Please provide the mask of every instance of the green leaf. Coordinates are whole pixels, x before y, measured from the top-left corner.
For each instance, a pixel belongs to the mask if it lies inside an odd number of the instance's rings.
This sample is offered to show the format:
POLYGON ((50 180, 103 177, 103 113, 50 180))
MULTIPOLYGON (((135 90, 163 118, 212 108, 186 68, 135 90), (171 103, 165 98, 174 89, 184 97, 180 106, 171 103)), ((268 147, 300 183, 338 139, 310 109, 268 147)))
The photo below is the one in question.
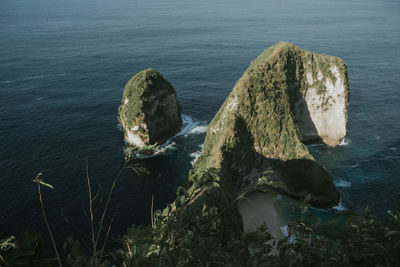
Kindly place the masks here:
POLYGON ((386 236, 387 237, 396 237, 400 238, 400 231, 391 231, 387 233, 386 236))
POLYGON ((55 188, 51 185, 42 181, 43 180, 39 180, 38 182, 43 185, 49 187, 49 188, 53 189, 55 188))

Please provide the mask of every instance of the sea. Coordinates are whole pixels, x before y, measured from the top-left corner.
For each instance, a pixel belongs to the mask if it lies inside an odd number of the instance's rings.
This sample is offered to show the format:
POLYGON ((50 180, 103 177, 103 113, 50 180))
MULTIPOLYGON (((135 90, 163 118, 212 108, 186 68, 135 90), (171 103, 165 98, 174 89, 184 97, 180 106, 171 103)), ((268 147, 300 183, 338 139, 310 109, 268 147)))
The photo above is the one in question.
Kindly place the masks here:
MULTIPOLYGON (((42 171, 44 180, 55 188, 42 187, 43 204, 57 243, 61 245, 69 235, 88 245, 90 233, 86 163, 93 193, 104 204, 113 182, 124 165, 124 150, 126 146, 117 118, 117 111, 125 84, 137 72, 150 67, 158 70, 175 88, 182 108, 184 124, 181 132, 157 156, 135 160, 135 166, 148 170, 138 174, 132 168, 122 169, 111 197, 106 219, 106 229, 112 218, 111 243, 132 224, 150 224, 151 209, 161 209, 174 200, 177 187, 181 185, 201 151, 207 126, 247 66, 264 50, 279 41, 286 41, 305 49, 342 58, 347 65, 351 90, 347 136, 342 144, 334 147, 316 145, 308 146, 317 161, 329 170, 342 196, 338 209, 362 210, 368 206, 376 216, 384 218, 387 210, 400 206, 400 2, 387 0, 250 0, 246 1, 232 0, 78 0, 0 0, 0 239, 31 229, 39 230, 48 242, 48 235, 42 216, 37 187, 33 180, 42 171)), ((95 204, 97 219, 103 210, 95 204)))

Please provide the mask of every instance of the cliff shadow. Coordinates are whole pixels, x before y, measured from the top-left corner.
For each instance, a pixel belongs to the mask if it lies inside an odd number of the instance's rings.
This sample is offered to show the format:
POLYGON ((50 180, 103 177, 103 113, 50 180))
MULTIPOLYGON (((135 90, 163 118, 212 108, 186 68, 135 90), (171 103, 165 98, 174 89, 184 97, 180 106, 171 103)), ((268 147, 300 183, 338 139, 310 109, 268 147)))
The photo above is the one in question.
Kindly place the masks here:
POLYGON ((299 100, 294 104, 294 109, 292 111, 296 120, 296 124, 299 130, 300 135, 304 144, 323 143, 322 139, 319 135, 315 125, 311 118, 311 114, 310 113, 306 102, 304 98, 300 97, 299 96, 299 100))
POLYGON ((310 110, 305 99, 304 90, 304 82, 302 77, 305 77, 304 68, 302 64, 292 57, 288 57, 286 66, 288 70, 286 73, 286 79, 287 89, 286 93, 288 94, 290 101, 290 108, 294 119, 297 126, 299 130, 300 135, 304 144, 323 143, 322 139, 319 135, 316 127, 311 117, 310 110))
POLYGON ((236 136, 234 145, 224 152, 223 159, 221 166, 222 186, 227 188, 231 191, 242 190, 247 179, 253 183, 259 178, 266 175, 276 191, 297 200, 304 200, 308 194, 312 194, 311 204, 321 208, 326 208, 335 205, 339 200, 339 195, 328 171, 313 159, 304 158, 300 158, 285 160, 274 158, 270 158, 254 150, 254 139, 245 122, 240 116, 237 116, 235 122, 234 136, 236 136))

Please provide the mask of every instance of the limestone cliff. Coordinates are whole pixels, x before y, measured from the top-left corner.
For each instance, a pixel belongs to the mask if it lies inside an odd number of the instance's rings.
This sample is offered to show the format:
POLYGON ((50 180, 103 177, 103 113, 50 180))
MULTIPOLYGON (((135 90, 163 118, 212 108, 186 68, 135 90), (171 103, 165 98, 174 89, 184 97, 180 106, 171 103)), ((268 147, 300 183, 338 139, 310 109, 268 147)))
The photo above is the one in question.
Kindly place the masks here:
POLYGON ((346 67, 341 59, 331 56, 315 54, 302 49, 303 78, 302 76, 303 87, 301 91, 301 97, 295 102, 295 113, 299 130, 304 142, 320 140, 329 145, 335 145, 340 144, 346 134, 347 112, 349 93, 349 86, 346 67))
POLYGON ((132 146, 140 148, 150 145, 156 144, 161 144, 178 132, 181 126, 181 110, 177 100, 175 91, 171 84, 163 78, 159 72, 152 69, 146 69, 137 74, 127 82, 123 94, 121 104, 119 107, 119 121, 124 131, 126 141, 132 146))
POLYGON ((296 199, 308 198, 314 206, 326 208, 334 206, 339 200, 339 194, 334 185, 328 172, 316 162, 303 142, 319 139, 328 144, 339 144, 346 132, 346 118, 349 92, 346 67, 341 59, 309 52, 288 43, 278 43, 263 52, 249 67, 238 81, 209 126, 204 144, 203 151, 192 172, 190 177, 199 177, 210 169, 217 170, 222 191, 238 193, 246 188, 256 188, 284 194, 296 199))

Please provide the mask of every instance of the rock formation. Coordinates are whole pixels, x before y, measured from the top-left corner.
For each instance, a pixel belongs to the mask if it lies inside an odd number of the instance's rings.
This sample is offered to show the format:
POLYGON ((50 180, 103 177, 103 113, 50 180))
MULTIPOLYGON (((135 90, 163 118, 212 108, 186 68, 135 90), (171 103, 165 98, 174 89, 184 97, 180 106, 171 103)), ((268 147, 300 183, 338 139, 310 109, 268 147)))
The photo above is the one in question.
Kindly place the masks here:
POLYGON ((331 56, 315 54, 305 50, 302 50, 303 71, 301 97, 295 102, 295 113, 297 122, 303 142, 315 141, 320 140, 328 145, 336 145, 340 144, 346 134, 347 112, 349 93, 349 87, 346 67, 341 59, 331 56))
POLYGON ((181 110, 177 100, 175 91, 171 84, 163 78, 159 72, 152 69, 147 69, 140 72, 128 81, 125 87, 121 103, 119 107, 119 122, 123 128, 126 141, 131 145, 138 148, 142 148, 149 145, 161 144, 178 132, 181 126, 181 110))
MULTIPOLYGON (((303 142, 319 139, 328 144, 338 144, 344 137, 346 130, 347 109, 349 93, 346 67, 341 59, 325 55, 319 55, 299 48, 288 43, 278 43, 263 52, 249 67, 238 81, 209 126, 205 140, 203 151, 188 179, 188 186, 192 185, 211 169, 218 177, 218 191, 235 196, 249 188, 284 194, 298 200, 308 199, 313 206, 324 208, 332 207, 339 202, 339 194, 328 172, 316 162, 303 142)), ((201 198, 207 198, 206 195, 213 195, 213 188, 201 189, 201 198)))

